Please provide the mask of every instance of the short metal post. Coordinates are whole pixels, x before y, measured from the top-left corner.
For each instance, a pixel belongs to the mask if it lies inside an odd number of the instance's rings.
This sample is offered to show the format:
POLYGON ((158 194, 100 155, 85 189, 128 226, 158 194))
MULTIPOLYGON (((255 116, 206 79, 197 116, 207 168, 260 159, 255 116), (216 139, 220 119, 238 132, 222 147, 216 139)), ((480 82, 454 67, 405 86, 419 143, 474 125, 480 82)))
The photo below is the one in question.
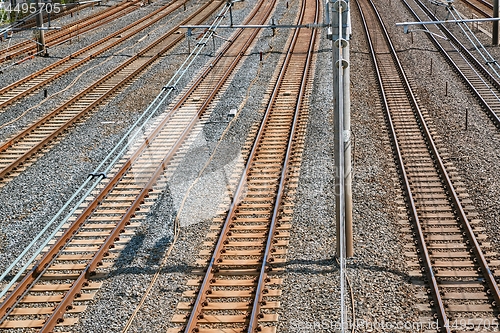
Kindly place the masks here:
POLYGON ((468 128, 468 108, 466 108, 465 113, 465 129, 467 132, 468 128))
POLYGON ((434 74, 433 73, 433 60, 431 57, 430 62, 430 75, 434 74))
POLYGON ((232 3, 231 1, 229 5, 230 21, 230 26, 233 27, 233 22, 232 7, 232 3))
MULTIPOLYGON (((493 45, 498 45, 499 43, 499 21, 493 21, 493 25, 492 42, 493 45)), ((499 18, 499 0, 493 0, 493 18, 499 18)))
POLYGON ((410 32, 411 38, 411 44, 415 43, 414 42, 413 37, 413 32, 410 32))
POLYGON ((44 98, 47 98, 48 96, 48 90, 46 89, 44 89, 44 98))
POLYGON ((188 54, 192 53, 191 52, 190 42, 192 34, 192 29, 190 28, 188 28, 187 35, 187 39, 186 37, 188 44, 188 54))
POLYGON ((445 96, 448 96, 448 82, 446 82, 445 85, 445 96))
POLYGON ((260 60, 262 63, 263 59, 263 53, 264 52, 260 51, 260 60))

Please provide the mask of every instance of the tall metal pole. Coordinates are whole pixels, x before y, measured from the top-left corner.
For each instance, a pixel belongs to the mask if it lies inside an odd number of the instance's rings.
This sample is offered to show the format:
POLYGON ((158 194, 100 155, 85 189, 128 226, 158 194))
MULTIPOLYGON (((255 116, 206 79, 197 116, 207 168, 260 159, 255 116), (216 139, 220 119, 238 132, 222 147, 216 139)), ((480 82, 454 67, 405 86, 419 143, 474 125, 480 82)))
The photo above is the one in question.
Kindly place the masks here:
POLYGON ((39 6, 38 0, 34 0, 35 2, 35 7, 38 13, 37 12, 36 18, 37 30, 35 30, 35 34, 37 42, 37 48, 38 54, 40 54, 44 56, 48 55, 46 49, 44 35, 44 31, 42 30, 43 26, 43 14, 39 6))
POLYGON ((350 202, 352 196, 350 192, 351 176, 350 158, 346 158, 346 148, 350 156, 350 105, 348 61, 349 57, 348 47, 349 43, 347 39, 349 29, 346 29, 350 23, 348 2, 344 0, 328 0, 327 7, 327 13, 331 10, 330 14, 331 24, 328 37, 332 39, 333 89, 334 135, 335 172, 335 192, 336 214, 337 255, 340 260, 340 303, 341 312, 340 316, 341 332, 346 332, 348 328, 346 300, 346 267, 347 249, 352 256, 352 239, 348 240, 352 235, 352 229, 346 221, 352 217, 350 211, 352 206, 350 202), (348 89, 345 91, 346 85, 348 89))
POLYGON ((333 57, 334 69, 333 67, 334 80, 333 105, 336 119, 339 118, 342 125, 334 123, 335 139, 334 144, 336 149, 341 149, 341 151, 334 150, 335 157, 336 179, 335 185, 336 209, 337 253, 341 254, 341 239, 345 244, 346 257, 353 256, 352 209, 352 192, 351 147, 350 102, 350 79, 349 56, 350 15, 348 2, 341 0, 335 1, 327 0, 331 9, 331 14, 327 15, 327 19, 330 19, 332 23, 331 31, 329 36, 333 41, 333 57), (342 16, 343 26, 339 30, 339 5, 342 10, 342 16), (338 176, 342 171, 342 185, 338 176), (343 211, 339 211, 342 205, 343 211))
MULTIPOLYGON (((499 21, 493 21, 493 25, 492 42, 493 45, 498 45, 499 43, 499 21)), ((499 18, 499 0, 493 0, 493 18, 499 18)))
POLYGON ((343 49, 344 66, 344 84, 343 91, 344 95, 343 102, 343 129, 344 151, 344 178, 345 222, 345 228, 346 256, 351 258, 354 254, 353 247, 352 207, 352 172, 351 149, 351 124, 350 109, 351 105, 350 100, 350 65, 349 38, 350 32, 347 32, 345 37, 346 45, 343 49))

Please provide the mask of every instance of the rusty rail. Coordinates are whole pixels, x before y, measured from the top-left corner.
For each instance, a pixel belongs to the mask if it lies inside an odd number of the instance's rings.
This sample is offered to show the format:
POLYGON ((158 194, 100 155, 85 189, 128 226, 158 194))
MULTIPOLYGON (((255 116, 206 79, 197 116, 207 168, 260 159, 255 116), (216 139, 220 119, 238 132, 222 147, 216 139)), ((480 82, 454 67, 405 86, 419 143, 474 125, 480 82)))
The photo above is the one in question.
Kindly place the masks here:
MULTIPOLYGON (((266 132, 272 125, 267 126, 273 110, 275 101, 282 92, 282 85, 286 74, 294 73, 293 79, 300 83, 297 97, 289 102, 294 105, 290 129, 287 134, 282 134, 288 136, 280 174, 275 196, 271 199, 274 203, 272 216, 267 227, 267 238, 263 239, 262 257, 256 271, 258 276, 254 295, 247 315, 248 325, 245 331, 253 333, 264 329, 258 325, 258 320, 266 316, 259 312, 263 296, 265 292, 264 286, 268 281, 267 272, 272 261, 271 249, 274 245, 273 241, 276 235, 277 218, 281 208, 281 201, 286 183, 286 175, 289 171, 287 166, 292 148, 297 121, 307 80, 308 73, 316 32, 297 29, 294 34, 287 50, 287 54, 272 93, 258 132, 255 139, 246 164, 227 214, 225 218, 218 238, 211 257, 208 261, 208 265, 186 324, 182 331, 186 333, 202 330, 198 325, 204 317, 203 310, 209 303, 207 298, 210 293, 217 273, 224 264, 225 260, 221 256, 227 252, 223 249, 229 241, 233 222, 235 218, 244 189, 256 156, 266 132), (304 72, 298 73, 300 69, 288 68, 292 57, 303 57, 304 72), (295 49, 299 40, 300 51, 295 49)), ((315 14, 313 19, 317 21, 319 4, 313 1, 303 1, 299 23, 303 20, 306 12, 315 14)), ((235 327, 231 332, 240 332, 235 327)), ((239 320, 239 316, 235 316, 234 320, 239 320)), ((212 321, 216 322, 218 318, 214 317, 212 321)), ((242 263, 242 267, 249 265, 242 263)), ((306 21, 311 21, 310 16, 306 21)), ((269 185, 270 191, 273 186, 269 185)))

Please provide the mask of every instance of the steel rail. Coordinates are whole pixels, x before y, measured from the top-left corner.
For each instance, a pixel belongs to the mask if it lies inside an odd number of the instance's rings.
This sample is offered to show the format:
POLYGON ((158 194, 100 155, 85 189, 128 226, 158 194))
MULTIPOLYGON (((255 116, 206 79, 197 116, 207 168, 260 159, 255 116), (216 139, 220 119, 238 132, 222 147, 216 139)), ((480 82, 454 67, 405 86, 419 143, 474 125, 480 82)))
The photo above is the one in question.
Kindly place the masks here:
MULTIPOLYGON (((483 9, 477 5, 472 2, 474 1, 466 0, 462 0, 465 4, 474 10, 482 15, 487 18, 491 18, 492 16, 492 12, 487 12, 483 9)), ((494 7, 490 4, 491 7, 485 6, 486 7, 491 11, 493 8, 494 7)), ((481 1, 480 3, 484 5, 483 1, 482 3, 481 1)))
MULTIPOLYGON (((205 304, 205 300, 203 299, 204 291, 207 287, 214 274, 218 269, 214 263, 219 261, 217 256, 224 242, 223 238, 227 235, 229 224, 235 212, 235 208, 238 202, 245 179, 244 175, 240 180, 239 186, 237 188, 223 227, 213 253, 212 259, 209 260, 209 266, 200 287, 197 298, 194 304, 190 317, 186 326, 182 330, 185 332, 189 332, 197 330, 199 328, 192 328, 195 324, 195 318, 199 318, 201 309, 196 305, 201 305, 205 304)), ((253 156, 256 155, 257 143, 263 134, 263 127, 262 125, 254 142, 252 151, 249 156, 246 168, 244 169, 248 170, 253 156)), ((280 74, 272 94, 269 105, 271 105, 276 98, 279 85, 283 80, 285 71, 283 69, 280 74)), ((285 64, 281 67, 284 69, 289 62, 291 54, 290 50, 293 46, 296 40, 296 34, 293 39, 294 40, 290 46, 285 60, 285 64)), ((261 124, 264 124, 269 117, 271 108, 270 106, 265 113, 261 124)), ((293 138, 293 130, 290 135, 290 138, 293 138)), ((282 177, 284 182, 285 177, 282 177)))
MULTIPOLYGON (((386 40, 390 46, 393 59, 397 67, 414 110, 414 113, 421 126, 422 131, 431 153, 435 159, 435 163, 442 178, 445 187, 451 199, 455 213, 464 230, 469 243, 475 256, 481 272, 489 289, 489 294, 491 294, 494 300, 492 306, 498 309, 500 305, 500 291, 483 252, 470 224, 456 192, 433 139, 429 129, 417 103, 401 64, 398 59, 387 32, 382 24, 386 40)), ((405 187, 412 206, 412 214, 417 213, 411 196, 408 180, 405 176, 405 187)), ((398 152, 398 156, 402 173, 405 173, 400 152, 398 152)), ((388 113, 389 109, 385 109, 391 126, 392 132, 395 135, 394 129, 388 113)), ((430 259, 427 252, 424 253, 427 262, 430 259)), ((419 236, 421 243, 424 239, 420 238, 421 230, 419 228, 419 236)), ((394 137, 395 146, 398 147, 396 138, 394 137)), ((374 3, 370 1, 375 11, 374 3)), ((440 298, 440 294, 436 294, 435 296, 440 298)), ((381 23, 381 17, 377 14, 381 23)), ((440 309, 443 304, 439 304, 440 309)), ((436 293, 440 290, 435 289, 436 293)))
MULTIPOLYGON (((423 258, 423 264, 430 288, 435 307, 437 307, 437 314, 441 327, 445 328, 445 332, 451 333, 451 330, 445 326, 448 321, 444 305, 434 272, 432 262, 426 245, 422 226, 418 217, 415 201, 413 198, 407 173, 405 169, 402 155, 391 116, 389 112, 389 107, 376 55, 365 16, 361 7, 360 1, 364 1, 369 2, 369 4, 378 18, 378 23, 384 35, 384 39, 391 51, 391 55, 395 64, 400 71, 400 75, 406 86, 409 87, 406 77, 399 61, 396 57, 396 54, 380 16, 371 0, 356 0, 356 1, 362 20, 377 78, 384 108, 386 119, 389 124, 389 128, 394 149, 397 157, 397 161, 403 180, 402 184, 407 195, 410 214, 417 231, 419 251, 423 258)), ((412 99, 417 110, 418 106, 411 91, 407 90, 410 98, 412 99)))
MULTIPOLYGON (((114 6, 111 8, 102 12, 95 16, 90 16, 64 26, 61 30, 49 32, 50 33, 45 34, 46 47, 52 47, 66 41, 67 39, 71 38, 71 34, 76 33, 81 34, 97 28, 115 19, 119 16, 130 13, 135 10, 135 4, 140 1, 136 0, 130 2, 124 2, 114 6), (125 14, 121 12, 125 10, 125 14)), ((36 51, 36 45, 33 40, 29 40, 14 44, 5 49, 0 50, 0 63, 25 53, 36 51)))
POLYGON ((477 0, 478 2, 487 7, 491 9, 493 9, 493 4, 487 1, 483 0, 477 0))
MULTIPOLYGON (((35 20, 37 13, 30 13, 29 15, 25 17, 15 21, 15 22, 11 24, 7 24, 2 26, 0 24, 0 35, 2 35, 10 31, 14 31, 19 30, 18 27, 22 26, 26 21, 31 20, 35 20)), ((3 15, 2 18, 0 19, 3 19, 3 15)))
MULTIPOLYGON (((474 85, 450 56, 436 38, 431 34, 427 34, 428 37, 445 58, 445 59, 474 94, 486 112, 488 116, 493 122, 497 128, 500 128, 500 118, 488 104, 481 94, 474 85)), ((468 61, 472 63, 474 66, 497 91, 500 95, 500 82, 495 78, 491 74, 470 52, 445 26, 441 25, 438 28, 445 34, 448 39, 452 41, 454 46, 458 48, 460 54, 464 55, 468 61)), ((436 19, 432 12, 428 10, 422 2, 418 0, 414 0, 426 14, 432 19, 436 19)), ((408 3, 407 1, 403 0, 403 2, 407 8, 416 19, 420 20, 418 15, 408 3)), ((426 26, 424 29, 428 30, 426 26)))
MULTIPOLYGON (((48 145, 51 141, 62 133, 93 109, 102 103, 124 85, 138 75, 161 56, 184 38, 184 35, 180 35, 152 56, 140 66, 116 84, 104 94, 66 121, 57 129, 34 145, 15 160, 0 170, 0 181, 10 173, 15 170, 34 154, 48 145)), ((137 54, 128 60, 68 101, 37 122, 33 124, 5 143, 0 148, 0 153, 4 152, 18 141, 27 136, 50 119, 54 118, 60 113, 91 92, 99 86, 113 77, 117 75, 124 69, 132 65, 136 60, 141 60, 145 54, 171 36, 175 34, 177 28, 175 27, 137 54)), ((207 2, 196 12, 186 19, 186 21, 192 20, 197 15, 212 3, 207 2)), ((211 14, 208 13, 199 20, 203 21, 211 14)))
MULTIPOLYGON (((204 278, 202 283, 200 287, 200 291, 193 306, 193 309, 184 330, 185 333, 191 333, 194 328, 195 322, 198 316, 200 309, 199 309, 203 301, 205 295, 204 291, 207 285, 212 278, 214 273, 213 271, 214 269, 215 260, 213 256, 210 261, 204 278)), ((257 34, 258 34, 259 30, 254 30, 244 45, 245 49, 247 49, 253 41, 257 34)), ((271 10, 274 6, 276 0, 272 0, 267 4, 269 7, 265 13, 265 17, 261 19, 263 21, 269 17, 271 10)), ((234 210, 234 206, 236 205, 236 199, 239 195, 237 193, 241 192, 241 183, 238 187, 240 191, 237 191, 234 197, 230 207, 230 211, 234 210)), ((219 253, 223 242, 222 238, 219 238, 215 248, 214 253, 219 253)), ((225 234, 225 232, 228 228, 230 223, 229 214, 224 223, 223 230, 221 234, 225 234)), ((258 11, 261 7, 263 5, 263 1, 259 1, 259 5, 254 11, 256 16, 258 11)), ((239 33, 242 33, 243 29, 239 29, 239 33)), ((239 55, 240 57, 243 55, 240 51, 239 55)), ((236 66, 236 63, 233 64, 236 66)))
MULTIPOLYGON (((91 192, 110 171, 112 168, 125 153, 129 147, 131 141, 135 139, 140 132, 158 111, 174 89, 171 89, 177 85, 203 48, 203 43, 197 45, 197 46, 183 63, 179 69, 150 104, 134 123, 110 152, 66 203, 56 214, 43 230, 39 233, 26 249, 17 258, 1 276, 0 281, 2 281, 35 244, 55 221, 62 215, 64 211, 77 196, 83 191, 90 181, 94 178, 93 174, 98 174, 96 182, 92 185, 58 226, 25 265, 16 275, 0 294, 0 298, 4 296, 7 292, 22 275, 28 267, 38 256, 49 242, 75 212, 85 199, 91 192), (128 138, 128 143, 124 145, 123 144, 128 138), (108 165, 106 169, 102 170, 106 164, 108 165), (118 152, 119 147, 123 148, 118 152)), ((177 107, 188 98, 187 95, 191 93, 200 83, 211 69, 207 68, 188 91, 188 93, 177 103, 177 107)), ((219 23, 224 11, 222 10, 218 20, 213 25, 212 32, 208 32, 200 39, 204 41, 208 40, 219 23)), ((166 117, 171 117, 169 113, 166 117)))
MULTIPOLYGON (((490 3, 490 2, 483 0, 474 0, 476 1, 482 5, 488 8, 489 9, 493 10, 493 4, 490 3)), ((471 3, 471 1, 469 0, 461 0, 467 3, 471 3)))
MULTIPOLYGON (((247 333, 254 333, 259 331, 258 324, 258 317, 260 314, 264 287, 267 276, 266 268, 270 265, 269 258, 271 251, 272 244, 275 234, 276 226, 283 196, 287 180, 287 175, 290 156, 292 154, 294 137, 296 130, 298 118, 307 86, 312 55, 314 48, 317 31, 315 28, 311 34, 305 62, 304 71, 301 78, 299 91, 296 102, 292 124, 289 136, 278 188, 278 192, 274 203, 274 207, 270 222, 270 227, 263 255, 262 263, 251 313, 249 317, 250 321, 248 327, 247 333)), ((280 87, 297 41, 298 36, 302 29, 296 29, 292 42, 288 50, 287 57, 283 65, 276 85, 271 97, 266 111, 266 115, 271 112, 272 106, 280 87)), ((250 166, 250 162, 257 149, 259 140, 263 135, 260 129, 259 133, 250 153, 245 171, 250 166)), ((315 14, 314 23, 318 22, 319 14, 319 0, 315 1, 315 14)), ((307 0, 304 0, 301 15, 299 22, 301 22, 305 13, 307 0)), ((242 178, 248 174, 247 170, 242 178)))
POLYGON ((168 10, 149 22, 147 22, 147 26, 153 24, 181 7, 185 1, 175 5, 175 2, 163 6, 133 23, 89 45, 44 68, 21 79, 5 87, 0 89, 0 97, 30 81, 34 80, 46 73, 48 73, 61 67, 59 71, 53 74, 49 77, 42 80, 29 87, 13 97, 1 103, 0 104, 0 109, 13 103, 23 97, 78 67, 95 58, 99 55, 120 44, 136 34, 141 32, 140 24, 148 20, 164 10, 168 10), (66 67, 66 63, 70 62, 79 56, 99 47, 108 41, 125 33, 127 34, 107 45, 86 56, 82 59, 66 67))

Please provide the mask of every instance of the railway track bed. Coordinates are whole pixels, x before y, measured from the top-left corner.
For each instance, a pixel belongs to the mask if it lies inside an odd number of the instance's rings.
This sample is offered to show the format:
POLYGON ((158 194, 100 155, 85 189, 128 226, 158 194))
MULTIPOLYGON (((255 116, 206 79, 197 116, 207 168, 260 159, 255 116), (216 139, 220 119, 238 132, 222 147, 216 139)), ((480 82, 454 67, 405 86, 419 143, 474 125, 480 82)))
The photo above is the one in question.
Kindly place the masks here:
POLYGON ((428 298, 430 306, 419 307, 421 310, 432 314, 436 317, 443 332, 455 332, 460 329, 459 325, 452 325, 463 320, 470 320, 472 327, 481 327, 482 323, 496 323, 496 319, 500 296, 493 269, 500 263, 496 258, 496 252, 491 250, 487 235, 482 234, 483 228, 477 226, 477 214, 470 202, 463 184, 453 171, 455 167, 450 163, 444 163, 441 157, 443 147, 435 143, 433 137, 436 133, 429 129, 426 120, 427 116, 420 109, 408 81, 396 56, 392 57, 395 53, 392 45, 385 36, 386 32, 380 23, 376 23, 379 18, 371 2, 359 1, 358 3, 365 17, 366 29, 379 79, 383 101, 397 162, 400 167, 400 182, 405 193, 411 227, 405 231, 413 235, 405 237, 410 241, 414 240, 419 255, 409 255, 417 260, 412 266, 420 269, 409 273, 414 276, 423 275, 426 283, 427 293, 418 296, 428 298))

